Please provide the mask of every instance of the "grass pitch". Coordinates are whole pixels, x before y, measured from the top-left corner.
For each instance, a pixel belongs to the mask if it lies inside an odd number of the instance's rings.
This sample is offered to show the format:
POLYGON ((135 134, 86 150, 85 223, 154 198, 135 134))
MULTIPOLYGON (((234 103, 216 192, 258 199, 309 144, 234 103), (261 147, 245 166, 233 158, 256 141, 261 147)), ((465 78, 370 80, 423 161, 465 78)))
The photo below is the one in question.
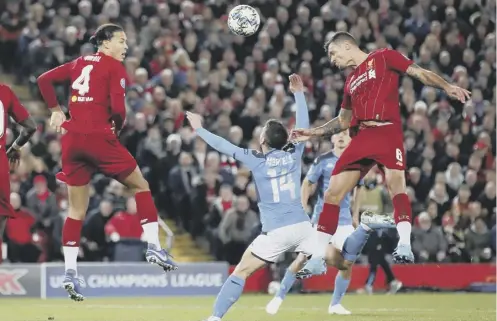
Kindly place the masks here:
MULTIPOLYGON (((326 314, 330 298, 330 294, 312 295, 289 295, 276 316, 266 315, 264 308, 271 297, 266 295, 244 295, 222 321, 322 321, 326 320, 367 321, 492 321, 496 319, 496 296, 492 294, 473 294, 460 293, 456 294, 409 294, 364 296, 351 294, 344 297, 343 305, 354 313, 350 316, 335 316, 326 314)), ((165 297, 163 298, 138 298, 88 299, 80 303, 58 299, 49 300, 31 299, 0 299, 0 320, 5 321, 156 321, 197 321, 204 320, 210 315, 214 297, 165 297)))

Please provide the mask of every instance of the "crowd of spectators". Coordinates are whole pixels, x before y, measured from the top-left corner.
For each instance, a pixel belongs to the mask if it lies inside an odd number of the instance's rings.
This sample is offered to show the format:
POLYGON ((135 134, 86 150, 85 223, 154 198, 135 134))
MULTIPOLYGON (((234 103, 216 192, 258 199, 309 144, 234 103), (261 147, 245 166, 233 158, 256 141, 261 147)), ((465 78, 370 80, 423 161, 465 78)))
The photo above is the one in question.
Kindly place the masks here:
MULTIPOLYGON (((303 78, 311 120, 316 127, 337 115, 346 73, 331 68, 323 48, 324 41, 335 31, 349 31, 366 51, 387 47, 398 50, 422 67, 433 70, 451 82, 472 91, 472 99, 465 104, 449 100, 439 91, 406 77, 400 83, 400 109, 404 123, 409 195, 415 216, 413 248, 419 261, 490 261, 495 255, 495 151, 496 67, 495 0, 379 0, 375 1, 345 0, 243 0, 260 10, 262 22, 261 30, 255 36, 244 38, 231 34, 226 25, 227 12, 240 1, 216 0, 65 0, 7 0, 0 7, 0 59, 4 71, 14 74, 17 84, 29 86, 34 99, 40 99, 35 79, 43 72, 95 49, 86 42, 98 25, 107 22, 120 23, 128 36, 129 52, 124 64, 128 73, 126 101, 128 110, 127 126, 121 136, 122 142, 136 158, 150 184, 162 215, 169 217, 194 238, 207 240, 216 259, 236 263, 245 247, 258 232, 257 194, 249 172, 233 159, 212 150, 186 126, 184 112, 190 110, 203 114, 208 129, 240 146, 257 149, 260 125, 270 118, 281 119, 290 129, 293 125, 294 101, 287 88, 289 74, 296 72, 303 78)), ((39 118, 40 126, 29 147, 24 149, 20 168, 12 176, 13 206, 24 213, 25 221, 11 221, 6 234, 14 260, 60 260, 60 228, 67 206, 65 187, 55 181, 54 174, 60 170, 60 143, 44 119, 39 118)), ((133 222, 134 207, 122 185, 97 175, 94 182, 88 218, 83 233, 82 259, 92 260, 113 259, 108 243, 128 234, 123 238, 140 239, 139 231, 126 229, 122 221, 133 222)), ((373 191, 383 188, 381 175, 372 173, 362 191, 365 201, 380 197, 367 206, 380 206, 384 211, 389 198, 373 191)), ((308 142, 304 158, 303 175, 316 155, 331 148, 329 141, 308 142)), ((60 102, 67 101, 67 86, 59 86, 60 102)), ((16 132, 13 126, 7 137, 10 144, 16 132)))

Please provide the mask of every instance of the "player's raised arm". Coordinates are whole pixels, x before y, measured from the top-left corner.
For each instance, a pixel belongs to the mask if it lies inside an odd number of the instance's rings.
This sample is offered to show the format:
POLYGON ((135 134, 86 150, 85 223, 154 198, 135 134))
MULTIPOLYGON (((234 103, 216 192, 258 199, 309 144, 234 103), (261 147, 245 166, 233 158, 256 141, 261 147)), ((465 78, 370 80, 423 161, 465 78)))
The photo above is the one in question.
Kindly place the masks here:
POLYGON ((290 91, 294 94, 295 100, 297 106, 296 111, 296 128, 302 128, 304 129, 309 128, 310 125, 308 108, 305 97, 304 92, 304 86, 300 76, 296 75, 297 74, 293 74, 289 76, 290 84, 290 91))
POLYGON ((446 92, 448 96, 463 103, 470 98, 471 93, 467 90, 451 84, 446 81, 436 73, 422 68, 406 57, 399 52, 394 50, 385 50, 383 53, 386 63, 389 68, 408 75, 420 81, 425 85, 440 89, 446 92))
POLYGON ((258 165, 265 158, 257 157, 253 150, 241 148, 231 143, 223 138, 216 135, 203 128, 202 123, 202 119, 200 115, 191 112, 187 112, 187 117, 192 127, 201 138, 209 145, 218 151, 224 154, 231 156, 237 160, 243 163, 251 169, 258 165))

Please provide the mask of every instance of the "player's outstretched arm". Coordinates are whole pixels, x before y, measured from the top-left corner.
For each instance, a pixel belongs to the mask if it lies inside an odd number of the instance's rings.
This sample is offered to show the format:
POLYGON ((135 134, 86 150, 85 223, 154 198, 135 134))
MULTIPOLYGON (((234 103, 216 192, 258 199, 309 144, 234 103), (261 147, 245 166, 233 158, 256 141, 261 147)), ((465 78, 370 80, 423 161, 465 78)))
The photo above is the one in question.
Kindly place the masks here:
POLYGON ((200 115, 191 112, 187 112, 187 117, 192 127, 201 138, 209 145, 218 151, 224 154, 231 156, 235 159, 243 163, 252 169, 260 163, 264 158, 257 157, 257 155, 252 151, 248 149, 244 149, 237 146, 231 143, 225 139, 214 134, 203 128, 202 123, 202 119, 200 115))
POLYGON ((416 64, 412 64, 406 69, 406 74, 418 80, 424 84, 435 88, 444 90, 448 96, 454 99, 458 100, 463 103, 470 98, 471 92, 467 90, 451 84, 446 81, 441 77, 434 72, 424 69, 420 67, 416 64))
POLYGON ((297 106, 296 113, 296 128, 304 128, 306 129, 310 127, 309 115, 308 108, 305 97, 304 92, 304 86, 302 81, 300 77, 296 74, 289 75, 290 85, 290 89, 294 95, 295 101, 297 106))

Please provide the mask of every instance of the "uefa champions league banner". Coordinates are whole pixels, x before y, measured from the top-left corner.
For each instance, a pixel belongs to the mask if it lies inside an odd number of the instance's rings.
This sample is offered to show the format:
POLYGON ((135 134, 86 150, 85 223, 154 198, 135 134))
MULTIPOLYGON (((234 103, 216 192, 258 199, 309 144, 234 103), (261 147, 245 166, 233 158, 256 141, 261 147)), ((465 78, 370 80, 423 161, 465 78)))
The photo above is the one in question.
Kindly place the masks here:
MULTIPOLYGON (((87 297, 119 297, 152 296, 213 295, 218 293, 228 275, 228 264, 216 262, 202 263, 181 264, 178 270, 166 273, 157 266, 144 263, 79 263, 78 268, 78 274, 82 281, 82 292, 87 297)), ((64 271, 64 265, 46 264, 45 284, 42 284, 42 296, 46 294, 46 298, 66 298, 67 294, 62 287, 64 271)))

